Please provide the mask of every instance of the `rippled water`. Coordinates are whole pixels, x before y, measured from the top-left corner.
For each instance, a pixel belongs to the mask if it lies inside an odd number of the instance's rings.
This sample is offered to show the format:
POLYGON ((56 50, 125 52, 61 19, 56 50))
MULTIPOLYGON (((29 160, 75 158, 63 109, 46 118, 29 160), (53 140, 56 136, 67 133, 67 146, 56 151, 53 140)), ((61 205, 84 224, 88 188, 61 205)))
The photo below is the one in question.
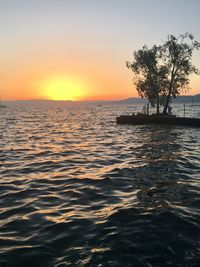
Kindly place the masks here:
POLYGON ((152 125, 142 126, 116 125, 115 119, 118 114, 130 113, 133 107, 115 106, 60 108, 9 108, 0 111, 0 243, 0 267, 53 267, 76 266, 81 267, 156 266, 181 266, 189 267, 200 266, 200 129, 194 128, 152 125))

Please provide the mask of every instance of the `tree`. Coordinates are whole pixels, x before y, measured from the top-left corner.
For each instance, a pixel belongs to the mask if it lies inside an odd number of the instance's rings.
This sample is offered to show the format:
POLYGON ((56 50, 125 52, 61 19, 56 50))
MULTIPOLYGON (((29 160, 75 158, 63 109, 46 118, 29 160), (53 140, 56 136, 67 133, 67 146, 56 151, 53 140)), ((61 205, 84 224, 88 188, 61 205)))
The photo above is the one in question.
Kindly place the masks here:
POLYGON ((134 60, 131 62, 127 62, 127 67, 131 69, 135 74, 134 83, 139 94, 142 98, 147 97, 152 107, 156 105, 157 113, 159 113, 159 107, 161 103, 161 95, 162 90, 160 89, 164 86, 163 82, 165 79, 166 71, 164 67, 160 65, 160 61, 161 47, 155 45, 150 49, 146 46, 139 50, 134 52, 134 60))
POLYGON ((134 83, 138 92, 141 97, 147 97, 152 107, 156 105, 157 113, 158 115, 160 105, 164 105, 163 114, 166 114, 170 101, 171 97, 175 97, 179 95, 182 90, 188 88, 189 82, 189 75, 193 73, 198 74, 198 70, 191 62, 193 49, 200 49, 200 43, 194 40, 193 36, 188 33, 181 35, 177 38, 172 35, 168 35, 168 40, 163 45, 157 46, 155 45, 150 49, 146 46, 139 50, 134 52, 134 58, 132 62, 127 62, 127 67, 131 69, 135 74, 134 83))
POLYGON ((165 82, 165 86, 162 93, 165 97, 165 103, 163 111, 163 115, 167 113, 167 109, 169 105, 171 97, 177 97, 184 90, 189 90, 189 75, 193 73, 199 74, 198 69, 191 63, 192 59, 192 54, 194 50, 200 48, 200 43, 194 40, 194 36, 188 33, 184 33, 186 34, 179 35, 177 38, 172 35, 168 35, 168 40, 163 44, 162 49, 161 56, 163 63, 166 67, 167 73, 165 82))

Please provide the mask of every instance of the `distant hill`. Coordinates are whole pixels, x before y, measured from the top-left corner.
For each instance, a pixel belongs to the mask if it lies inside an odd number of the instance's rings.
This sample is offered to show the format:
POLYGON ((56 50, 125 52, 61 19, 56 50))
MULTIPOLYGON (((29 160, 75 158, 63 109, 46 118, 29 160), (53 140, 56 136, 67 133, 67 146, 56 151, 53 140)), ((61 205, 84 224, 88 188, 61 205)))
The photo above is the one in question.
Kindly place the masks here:
POLYGON ((198 94, 196 95, 180 96, 174 99, 173 100, 174 103, 178 103, 181 102, 179 103, 188 102, 200 102, 200 94, 198 94))
MULTIPOLYGON (((200 94, 198 94, 196 95, 179 96, 177 98, 173 98, 172 102, 175 103, 193 102, 200 102, 200 94)), ((141 103, 147 103, 148 101, 147 99, 143 98, 127 98, 129 99, 120 100, 117 102, 122 104, 141 103)))
POLYGON ((140 103, 147 103, 147 99, 143 98, 127 98, 129 99, 125 99, 117 101, 116 102, 121 104, 125 104, 140 103))

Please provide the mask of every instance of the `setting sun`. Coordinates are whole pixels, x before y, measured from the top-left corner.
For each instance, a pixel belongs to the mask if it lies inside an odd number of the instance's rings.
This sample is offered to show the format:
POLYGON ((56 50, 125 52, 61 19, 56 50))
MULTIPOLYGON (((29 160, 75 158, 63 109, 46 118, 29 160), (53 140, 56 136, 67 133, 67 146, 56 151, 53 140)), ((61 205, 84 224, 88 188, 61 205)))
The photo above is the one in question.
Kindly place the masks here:
POLYGON ((41 91, 45 98, 53 100, 79 100, 83 98, 87 93, 88 89, 84 82, 74 78, 62 77, 58 76, 60 77, 56 77, 48 79, 42 82, 39 87, 40 87, 41 91))

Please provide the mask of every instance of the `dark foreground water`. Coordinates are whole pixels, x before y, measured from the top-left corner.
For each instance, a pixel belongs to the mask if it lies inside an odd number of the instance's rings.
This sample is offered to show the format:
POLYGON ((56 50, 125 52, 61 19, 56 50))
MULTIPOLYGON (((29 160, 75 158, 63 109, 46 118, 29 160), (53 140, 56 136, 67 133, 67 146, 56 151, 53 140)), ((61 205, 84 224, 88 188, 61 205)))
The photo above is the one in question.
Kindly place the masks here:
POLYGON ((66 266, 89 267, 113 267, 126 266, 147 267, 166 266, 195 267, 200 266, 200 128, 172 127, 154 125, 142 126, 120 126, 115 123, 115 116, 131 111, 130 107, 121 106, 103 107, 91 107, 70 108, 9 108, 1 111, 0 116, 1 129, 0 136, 0 267, 62 267, 66 266))

